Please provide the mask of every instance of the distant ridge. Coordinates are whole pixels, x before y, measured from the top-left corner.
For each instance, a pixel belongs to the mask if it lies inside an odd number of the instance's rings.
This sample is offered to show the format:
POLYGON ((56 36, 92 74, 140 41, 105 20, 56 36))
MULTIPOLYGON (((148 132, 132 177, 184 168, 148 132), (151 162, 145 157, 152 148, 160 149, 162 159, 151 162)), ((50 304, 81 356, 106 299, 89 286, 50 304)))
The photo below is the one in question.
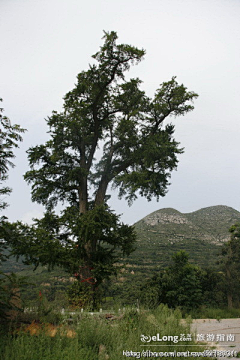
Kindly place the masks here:
POLYGON ((172 208, 164 208, 153 212, 143 218, 134 225, 137 233, 137 250, 130 256, 130 264, 138 263, 142 260, 147 267, 151 267, 166 265, 170 262, 171 257, 173 253, 179 250, 186 250, 190 255, 190 259, 202 266, 207 265, 215 264, 220 245, 230 239, 229 228, 235 223, 240 221, 240 212, 228 206, 221 205, 208 207, 189 213, 184 213, 172 208))
POLYGON ((182 213, 172 208, 164 208, 156 211, 148 215, 136 223, 135 226, 136 230, 144 231, 144 230, 163 233, 167 236, 167 241, 177 241, 179 236, 181 238, 196 237, 203 241, 205 239, 211 242, 217 243, 229 240, 229 227, 236 222, 240 222, 240 212, 230 207, 222 205, 216 206, 208 207, 189 213, 182 213), (170 234, 174 234, 173 238, 170 234))

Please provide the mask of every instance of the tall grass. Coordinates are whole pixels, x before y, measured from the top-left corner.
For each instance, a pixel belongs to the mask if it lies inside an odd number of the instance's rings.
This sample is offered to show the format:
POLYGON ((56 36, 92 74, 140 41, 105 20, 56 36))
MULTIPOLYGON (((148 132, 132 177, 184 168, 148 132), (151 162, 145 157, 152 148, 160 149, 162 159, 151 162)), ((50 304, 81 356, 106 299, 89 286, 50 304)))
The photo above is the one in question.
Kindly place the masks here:
MULTIPOLYGON (((74 336, 68 339, 67 334, 60 330, 53 338, 49 336, 43 331, 37 335, 33 336, 23 332, 16 335, 8 335, 2 336, 0 347, 0 356, 1 360, 108 360, 114 360, 127 359, 123 354, 125 350, 139 352, 149 347, 142 347, 141 335, 155 335, 158 333, 162 335, 177 335, 190 333, 190 324, 186 322, 185 326, 181 322, 181 314, 178 310, 172 311, 165 306, 161 306, 153 311, 141 311, 140 313, 135 310, 130 309, 120 316, 108 320, 103 316, 95 316, 85 315, 80 318, 79 323, 72 328, 74 336)), ((151 346, 151 351, 172 351, 177 348, 173 347, 171 342, 167 342, 165 347, 160 347, 151 346)), ((181 342, 181 347, 179 351, 189 350, 188 345, 193 344, 193 342, 181 342)))
POLYGON ((201 308, 193 310, 187 313, 194 319, 222 319, 235 318, 239 318, 240 316, 240 309, 232 308, 233 309, 223 308, 215 308, 201 307, 201 308))

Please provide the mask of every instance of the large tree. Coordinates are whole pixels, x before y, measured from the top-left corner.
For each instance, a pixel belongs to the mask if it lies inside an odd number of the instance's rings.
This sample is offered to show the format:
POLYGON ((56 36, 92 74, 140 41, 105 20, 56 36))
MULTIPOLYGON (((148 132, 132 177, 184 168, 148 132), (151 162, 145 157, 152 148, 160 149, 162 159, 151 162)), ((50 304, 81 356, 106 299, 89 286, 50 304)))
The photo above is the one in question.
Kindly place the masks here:
POLYGON ((129 254, 134 248, 135 233, 132 227, 120 223, 118 216, 112 213, 106 204, 109 198, 107 191, 110 185, 119 191, 119 197, 127 200, 130 205, 139 195, 151 200, 154 196, 158 199, 166 194, 171 171, 177 167, 179 154, 183 151, 173 137, 174 127, 168 120, 171 116, 175 117, 186 114, 193 109, 192 101, 198 97, 196 93, 187 91, 187 87, 178 84, 175 77, 161 85, 151 100, 141 88, 141 81, 137 78, 126 79, 125 74, 131 65, 139 63, 143 58, 145 51, 129 45, 117 44, 117 34, 104 32, 104 44, 93 57, 95 62, 89 69, 78 74, 75 88, 64 96, 64 110, 59 113, 55 111, 46 120, 49 127, 50 140, 43 144, 28 149, 28 157, 31 170, 25 174, 25 179, 32 187, 32 200, 44 205, 47 210, 42 220, 36 220, 32 227, 21 225, 18 229, 22 235, 15 239, 15 245, 23 249, 17 253, 25 253, 29 262, 63 266, 71 272, 75 272, 80 282, 90 283, 93 289, 106 277, 114 272, 114 264, 121 254, 129 254), (58 216, 54 209, 59 202, 65 206, 58 216))

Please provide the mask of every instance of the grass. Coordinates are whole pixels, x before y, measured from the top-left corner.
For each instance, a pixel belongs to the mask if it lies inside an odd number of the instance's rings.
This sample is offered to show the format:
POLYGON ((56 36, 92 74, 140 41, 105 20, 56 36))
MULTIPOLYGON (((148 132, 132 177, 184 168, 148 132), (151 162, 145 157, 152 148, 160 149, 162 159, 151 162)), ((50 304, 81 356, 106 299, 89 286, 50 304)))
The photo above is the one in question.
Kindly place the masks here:
POLYGON ((189 350, 189 345, 194 343, 189 341, 181 342, 181 348, 173 347, 173 342, 170 341, 164 342, 165 347, 148 346, 154 344, 154 342, 147 343, 147 347, 141 340, 141 335, 153 336, 158 333, 162 336, 178 336, 190 333, 190 323, 181 324, 181 314, 179 310, 173 311, 162 305, 157 309, 153 311, 137 311, 133 309, 129 309, 123 314, 108 319, 103 315, 94 316, 83 314, 80 318, 77 325, 72 326, 73 337, 67 337, 67 333, 61 328, 54 337, 49 336, 44 329, 32 336, 24 331, 14 335, 12 334, 2 335, 0 346, 0 360, 75 360, 79 359, 88 360, 116 360, 127 359, 122 351, 130 351, 141 352, 142 350, 151 349, 151 351, 171 351, 178 349, 177 351, 185 351, 189 350))
POLYGON ((192 318, 197 319, 216 319, 218 320, 222 319, 235 318, 239 318, 240 316, 240 309, 234 308, 230 309, 226 308, 219 309, 217 308, 213 308, 201 307, 201 308, 194 310, 193 310, 188 313, 192 318))

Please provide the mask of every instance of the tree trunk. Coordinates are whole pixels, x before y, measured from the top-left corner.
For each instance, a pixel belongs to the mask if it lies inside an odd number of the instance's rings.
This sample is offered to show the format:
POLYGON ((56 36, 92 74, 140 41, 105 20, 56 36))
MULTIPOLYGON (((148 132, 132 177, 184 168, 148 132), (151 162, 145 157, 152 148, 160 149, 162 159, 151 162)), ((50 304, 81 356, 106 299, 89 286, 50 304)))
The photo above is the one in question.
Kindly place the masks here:
POLYGON ((231 293, 228 293, 227 296, 228 305, 228 309, 232 309, 233 307, 233 297, 231 293))
MULTIPOLYGON (((90 294, 89 299, 91 303, 92 309, 96 308, 97 304, 97 292, 96 292, 98 284, 96 280, 93 275, 93 254, 96 253, 96 248, 97 240, 94 236, 86 241, 86 239, 81 239, 84 243, 85 257, 84 261, 84 265, 79 269, 79 281, 85 284, 87 294, 90 294)), ((80 214, 85 214, 88 210, 88 201, 87 180, 87 176, 83 176, 81 180, 79 191, 79 210, 80 214)), ((103 205, 108 185, 110 180, 109 177, 109 173, 105 172, 102 177, 99 185, 95 199, 95 206, 103 205)), ((84 158, 82 156, 82 167, 86 169, 84 158)), ((111 159, 112 153, 110 153, 109 162, 111 159)), ((83 155, 83 148, 82 153, 83 155)))
POLYGON ((81 183, 79 189, 79 213, 82 214, 86 213, 87 209, 87 202, 88 198, 87 187, 87 177, 84 177, 81 181, 81 183))
POLYGON ((99 187, 97 191, 96 197, 95 200, 95 206, 98 206, 104 204, 105 197, 106 195, 107 187, 109 183, 109 179, 108 181, 106 174, 105 176, 103 176, 100 182, 99 187))
POLYGON ((97 304, 97 296, 96 292, 97 288, 97 283, 95 278, 94 277, 93 273, 93 269, 89 259, 87 259, 84 265, 80 268, 78 281, 82 282, 83 287, 82 288, 84 292, 84 297, 87 299, 88 307, 90 307, 92 311, 96 308, 97 304))

